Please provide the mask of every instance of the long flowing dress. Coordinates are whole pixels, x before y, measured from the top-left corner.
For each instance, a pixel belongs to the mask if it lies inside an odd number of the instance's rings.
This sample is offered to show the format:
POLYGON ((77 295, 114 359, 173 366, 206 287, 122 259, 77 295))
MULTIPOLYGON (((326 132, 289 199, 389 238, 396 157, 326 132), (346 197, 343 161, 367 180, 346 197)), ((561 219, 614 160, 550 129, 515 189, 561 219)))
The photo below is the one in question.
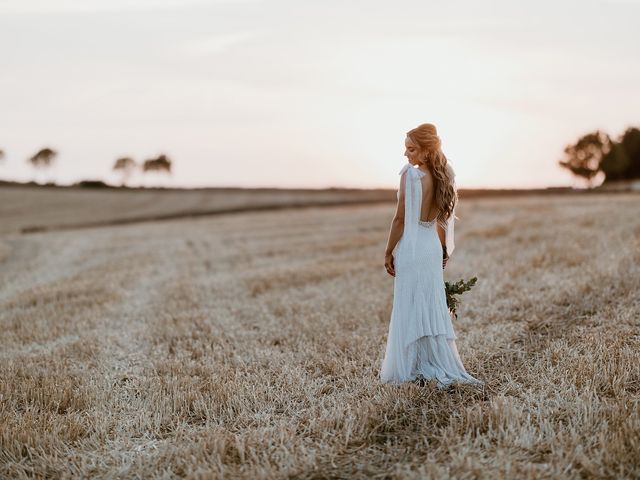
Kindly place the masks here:
MULTIPOLYGON (((399 188, 404 188, 405 197, 404 230, 394 252, 395 275, 393 304, 384 359, 379 374, 382 383, 399 383, 410 382, 420 378, 427 380, 437 379, 438 388, 444 388, 453 383, 485 384, 467 373, 460 358, 455 341, 457 337, 452 324, 451 315, 447 307, 442 264, 442 247, 437 233, 436 220, 420 221, 422 201, 422 178, 425 173, 407 163, 399 173, 404 176, 399 188)), ((448 221, 440 223, 444 228, 448 255, 454 250, 453 230, 455 211, 448 221)))

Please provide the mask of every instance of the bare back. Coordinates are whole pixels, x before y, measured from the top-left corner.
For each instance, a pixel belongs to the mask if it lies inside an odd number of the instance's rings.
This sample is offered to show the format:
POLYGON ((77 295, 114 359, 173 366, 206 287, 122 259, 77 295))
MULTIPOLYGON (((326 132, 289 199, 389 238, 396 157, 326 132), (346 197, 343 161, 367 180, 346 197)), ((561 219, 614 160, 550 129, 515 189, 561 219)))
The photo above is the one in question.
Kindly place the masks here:
POLYGON ((420 220, 423 221, 433 221, 438 213, 434 200, 434 181, 431 172, 425 172, 425 175, 420 179, 422 190, 422 198, 420 220))

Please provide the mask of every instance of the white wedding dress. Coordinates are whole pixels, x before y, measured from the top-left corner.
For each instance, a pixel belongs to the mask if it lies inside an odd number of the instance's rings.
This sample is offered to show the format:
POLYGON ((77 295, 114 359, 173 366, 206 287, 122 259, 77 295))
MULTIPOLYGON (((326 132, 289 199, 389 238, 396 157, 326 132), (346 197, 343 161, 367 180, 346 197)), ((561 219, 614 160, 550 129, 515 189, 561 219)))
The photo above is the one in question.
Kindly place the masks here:
MULTIPOLYGON (((379 374, 382 383, 397 383, 410 382, 419 378, 436 379, 439 389, 456 382, 479 384, 485 384, 467 373, 460 358, 455 342, 456 336, 446 301, 442 263, 442 249, 435 221, 421 221, 422 189, 421 179, 425 173, 407 163, 399 173, 403 175, 400 188, 404 188, 405 198, 404 231, 394 251, 395 278, 394 283, 394 296, 385 354, 379 374)), ((455 211, 446 223, 440 224, 444 227, 448 254, 453 253, 455 211)))

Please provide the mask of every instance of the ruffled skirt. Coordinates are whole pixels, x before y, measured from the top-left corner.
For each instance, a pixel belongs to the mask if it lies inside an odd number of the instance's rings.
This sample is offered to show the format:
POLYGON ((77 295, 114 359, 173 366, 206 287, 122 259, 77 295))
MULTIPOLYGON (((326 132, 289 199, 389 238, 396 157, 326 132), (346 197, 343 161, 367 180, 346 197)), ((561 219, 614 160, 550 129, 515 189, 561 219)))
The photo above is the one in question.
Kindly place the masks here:
POLYGON ((421 222, 416 245, 414 258, 401 238, 397 245, 394 257, 395 271, 393 304, 384 359, 379 374, 382 383, 401 383, 414 381, 419 378, 436 379, 439 388, 443 388, 453 383, 469 383, 481 385, 485 383, 467 373, 460 358, 455 341, 457 337, 454 331, 450 313, 447 307, 442 264, 442 249, 434 222, 421 222))

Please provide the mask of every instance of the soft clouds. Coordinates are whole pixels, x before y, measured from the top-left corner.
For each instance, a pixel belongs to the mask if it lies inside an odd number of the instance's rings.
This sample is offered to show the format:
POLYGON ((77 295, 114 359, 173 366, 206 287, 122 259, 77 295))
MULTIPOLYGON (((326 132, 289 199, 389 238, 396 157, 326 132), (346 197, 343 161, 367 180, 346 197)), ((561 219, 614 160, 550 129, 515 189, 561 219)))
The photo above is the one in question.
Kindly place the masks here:
POLYGON ((187 8, 197 5, 231 3, 254 3, 261 0, 106 0, 1 0, 0 5, 0 14, 11 14, 74 13, 94 13, 116 11, 154 10, 165 9, 187 8))
POLYGON ((60 150, 58 180, 68 182, 84 177, 106 176, 115 157, 126 154, 141 158, 165 151, 176 160, 175 185, 318 186, 343 185, 396 187, 396 174, 403 162, 404 131, 424 121, 436 123, 462 186, 533 186, 568 183, 571 177, 556 165, 564 144, 595 126, 616 133, 640 112, 640 95, 633 95, 640 83, 639 41, 631 4, 603 7, 604 2, 542 2, 532 5, 502 0, 483 2, 283 1, 100 1, 96 0, 32 2, 0 1, 0 50, 4 69, 0 81, 0 126, 7 155, 3 176, 30 178, 23 159, 46 141, 60 150))
POLYGON ((233 32, 225 34, 211 36, 188 41, 185 45, 181 46, 180 51, 189 55, 200 55, 213 54, 228 50, 233 47, 253 39, 257 36, 257 32, 242 31, 240 32, 233 32))

